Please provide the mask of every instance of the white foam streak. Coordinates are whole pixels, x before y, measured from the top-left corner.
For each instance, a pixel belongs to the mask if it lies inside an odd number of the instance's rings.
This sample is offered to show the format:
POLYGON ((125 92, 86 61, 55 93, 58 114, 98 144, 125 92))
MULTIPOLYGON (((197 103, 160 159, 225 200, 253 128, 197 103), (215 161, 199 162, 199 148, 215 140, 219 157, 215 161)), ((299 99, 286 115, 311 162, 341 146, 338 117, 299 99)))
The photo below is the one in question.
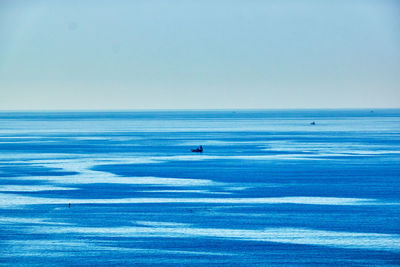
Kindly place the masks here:
POLYGON ((209 186, 214 186, 223 185, 223 183, 218 183, 211 180, 201 179, 168 178, 156 177, 120 177, 112 175, 108 176, 107 175, 91 176, 76 175, 74 176, 38 176, 18 177, 19 180, 38 180, 51 182, 56 183, 76 185, 85 184, 102 184, 100 183, 113 184, 145 185, 160 186, 178 187, 209 186))
POLYGON ((19 180, 39 180, 53 183, 70 184, 90 184, 101 183, 120 184, 143 185, 154 185, 175 187, 202 186, 213 186, 224 185, 224 183, 218 183, 211 180, 205 179, 176 178, 145 176, 147 177, 132 177, 118 176, 109 172, 95 171, 90 169, 97 164, 132 164, 151 163, 158 162, 153 159, 147 158, 140 158, 136 159, 132 158, 124 159, 118 158, 111 161, 98 160, 100 161, 87 159, 83 160, 68 159, 60 160, 42 160, 30 161, 31 164, 38 164, 45 167, 62 169, 64 171, 68 171, 79 172, 75 175, 53 176, 32 176, 18 177, 19 180))
POLYGON ((236 239, 246 241, 252 241, 282 243, 309 245, 315 245, 344 248, 377 250, 392 251, 400 251, 400 235, 394 234, 364 233, 330 231, 300 228, 268 228, 261 230, 233 229, 219 228, 198 228, 177 224, 170 225, 157 222, 137 222, 145 226, 141 227, 49 227, 45 228, 41 227, 36 227, 32 230, 36 233, 39 232, 50 234, 59 234, 72 233, 99 236, 150 237, 171 237, 189 238, 198 237, 236 239))
POLYGON ((60 225, 70 225, 70 223, 59 222, 55 222, 49 221, 45 219, 41 218, 30 218, 12 217, 0 217, 0 224, 41 224, 60 225))
POLYGON ((19 191, 22 192, 36 192, 45 191, 72 190, 77 190, 77 188, 65 187, 54 186, 40 185, 0 185, 0 191, 5 192, 19 191))
POLYGON ((163 222, 145 221, 136 221, 135 223, 139 225, 147 226, 158 227, 175 227, 173 228, 180 227, 187 227, 191 225, 189 224, 183 223, 167 222, 163 222))
POLYGON ((22 205, 45 204, 64 204, 68 203, 75 204, 130 204, 153 203, 199 203, 230 204, 296 204, 319 205, 375 205, 384 204, 372 199, 346 198, 324 197, 286 197, 264 198, 130 198, 108 199, 74 199, 52 198, 36 197, 24 196, 16 194, 8 194, 0 193, 0 206, 5 207, 22 205))
POLYGON ((144 190, 142 191, 137 191, 135 192, 152 193, 188 193, 205 194, 222 194, 226 195, 229 194, 233 194, 230 192, 218 192, 206 190, 144 190))
POLYGON ((47 257, 69 257, 72 255, 80 256, 82 249, 88 249, 92 255, 97 254, 101 257, 104 251, 113 251, 124 252, 147 255, 150 254, 161 255, 165 254, 176 255, 202 255, 223 256, 236 255, 232 253, 223 253, 203 251, 173 250, 166 249, 134 248, 128 248, 119 246, 119 244, 112 246, 115 242, 108 240, 107 242, 108 246, 99 245, 92 241, 71 241, 50 239, 52 240, 5 240, 0 242, 0 243, 7 248, 2 250, 2 256, 11 256, 30 257, 34 256, 43 257, 44 255, 47 257))

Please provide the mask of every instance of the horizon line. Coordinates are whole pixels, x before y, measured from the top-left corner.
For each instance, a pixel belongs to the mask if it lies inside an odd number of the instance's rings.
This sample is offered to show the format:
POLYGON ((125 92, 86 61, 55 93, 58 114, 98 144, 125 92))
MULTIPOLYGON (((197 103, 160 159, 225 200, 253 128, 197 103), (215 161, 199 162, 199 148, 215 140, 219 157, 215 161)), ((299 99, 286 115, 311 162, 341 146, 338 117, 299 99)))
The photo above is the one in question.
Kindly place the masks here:
POLYGON ((400 110, 400 107, 348 107, 344 108, 217 108, 191 109, 179 108, 175 109, 165 108, 134 109, 14 109, 4 110, 0 109, 0 113, 15 112, 53 112, 173 112, 186 111, 190 112, 213 111, 269 111, 287 111, 292 110, 307 111, 330 110, 338 110, 336 111, 344 110, 371 110, 369 111, 378 110, 400 110))

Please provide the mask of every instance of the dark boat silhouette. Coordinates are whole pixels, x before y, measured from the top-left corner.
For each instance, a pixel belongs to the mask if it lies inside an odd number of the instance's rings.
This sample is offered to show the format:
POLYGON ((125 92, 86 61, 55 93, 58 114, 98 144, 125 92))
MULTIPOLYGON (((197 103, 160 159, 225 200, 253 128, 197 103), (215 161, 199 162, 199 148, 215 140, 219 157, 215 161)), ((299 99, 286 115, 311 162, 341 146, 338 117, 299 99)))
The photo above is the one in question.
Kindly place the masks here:
POLYGON ((314 121, 309 124, 313 125, 316 125, 315 121, 314 121))
POLYGON ((200 145, 199 147, 195 149, 191 149, 191 152, 197 152, 202 153, 203 151, 203 147, 200 145))

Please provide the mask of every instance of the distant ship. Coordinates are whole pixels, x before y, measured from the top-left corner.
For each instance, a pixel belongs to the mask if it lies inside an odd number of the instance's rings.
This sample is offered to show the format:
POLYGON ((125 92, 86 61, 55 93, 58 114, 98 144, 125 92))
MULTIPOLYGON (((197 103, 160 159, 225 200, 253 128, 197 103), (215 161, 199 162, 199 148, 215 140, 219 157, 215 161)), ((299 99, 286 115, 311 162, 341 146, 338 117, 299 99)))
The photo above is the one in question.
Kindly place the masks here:
POLYGON ((315 121, 314 121, 309 124, 313 125, 316 125, 315 121))
POLYGON ((199 147, 195 149, 191 149, 191 152, 197 152, 202 153, 203 151, 203 147, 200 145, 199 147))

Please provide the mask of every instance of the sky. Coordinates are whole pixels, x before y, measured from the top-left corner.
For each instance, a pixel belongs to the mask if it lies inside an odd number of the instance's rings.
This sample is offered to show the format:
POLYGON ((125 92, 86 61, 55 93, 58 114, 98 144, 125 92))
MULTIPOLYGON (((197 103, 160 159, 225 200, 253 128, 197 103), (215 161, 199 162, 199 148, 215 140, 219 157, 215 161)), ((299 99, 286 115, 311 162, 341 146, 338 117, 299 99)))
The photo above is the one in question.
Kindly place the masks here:
POLYGON ((0 110, 122 110, 165 109, 280 109, 349 108, 400 108, 400 0, 337 0, 333 1, 307 0, 211 0, 193 1, 189 0, 81 1, 63 1, 51 0, 39 1, 1 0, 0 5, 0 110))

